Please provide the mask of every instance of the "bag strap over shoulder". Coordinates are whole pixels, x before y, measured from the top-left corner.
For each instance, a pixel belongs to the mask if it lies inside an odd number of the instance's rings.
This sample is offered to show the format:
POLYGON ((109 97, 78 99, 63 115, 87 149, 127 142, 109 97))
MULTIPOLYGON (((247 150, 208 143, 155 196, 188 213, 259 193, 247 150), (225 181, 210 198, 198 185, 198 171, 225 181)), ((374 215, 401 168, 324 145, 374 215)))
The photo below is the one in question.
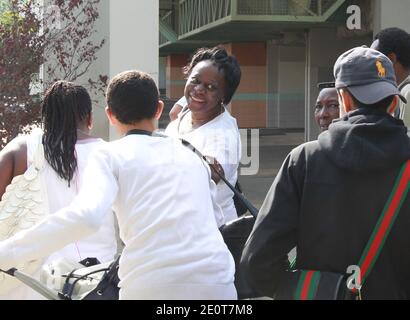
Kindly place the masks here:
POLYGON ((408 160, 402 167, 396 179, 394 186, 382 212, 360 259, 359 265, 361 272, 361 285, 362 285, 370 273, 376 261, 379 256, 388 236, 397 217, 405 198, 406 198, 409 189, 410 175, 410 160, 408 160))
POLYGON ((191 150, 207 163, 210 167, 219 177, 231 190, 238 198, 253 216, 256 217, 258 213, 258 209, 257 209, 233 186, 232 185, 218 170, 216 170, 210 161, 206 156, 202 155, 200 151, 195 148, 194 146, 184 139, 180 139, 183 145, 190 149, 191 150))

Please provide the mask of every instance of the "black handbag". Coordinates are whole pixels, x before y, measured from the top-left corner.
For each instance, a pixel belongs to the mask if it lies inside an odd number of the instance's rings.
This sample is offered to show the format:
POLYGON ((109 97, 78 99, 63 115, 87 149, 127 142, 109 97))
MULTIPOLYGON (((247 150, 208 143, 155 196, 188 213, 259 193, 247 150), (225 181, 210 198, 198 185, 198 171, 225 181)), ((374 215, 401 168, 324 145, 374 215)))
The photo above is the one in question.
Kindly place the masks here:
POLYGON ((220 227, 220 231, 226 244, 232 255, 235 262, 235 266, 236 270, 235 275, 235 285, 238 294, 238 298, 241 299, 256 297, 259 295, 248 286, 243 276, 241 267, 240 266, 240 261, 243 249, 248 238, 253 228, 258 212, 258 210, 245 198, 246 197, 227 181, 225 177, 216 170, 207 157, 203 156, 198 150, 187 141, 181 138, 183 144, 194 152, 209 165, 209 166, 232 191, 234 194, 234 200, 244 208, 245 208, 244 213, 234 220, 220 227))
POLYGON ((366 279, 370 273, 380 253, 399 212, 404 199, 407 195, 409 187, 410 175, 410 159, 402 167, 395 181, 393 190, 392 190, 374 229, 361 256, 360 261, 356 268, 359 270, 358 284, 354 278, 354 285, 351 277, 346 274, 314 270, 296 270, 291 266, 287 270, 274 295, 274 300, 362 300, 361 289, 366 279))
MULTIPOLYGON (((243 204, 243 203, 238 197, 236 193, 235 193, 233 197, 233 200, 237 215, 240 216, 244 215, 248 210, 247 206, 243 204)), ((241 186, 238 179, 235 185, 235 188, 239 193, 243 195, 243 191, 241 186)))
POLYGON ((118 273, 120 256, 118 256, 116 260, 111 264, 106 272, 103 276, 101 280, 96 287, 85 296, 82 300, 119 300, 119 289, 118 284, 120 280, 118 276, 118 273))
POLYGON ((349 290, 345 284, 347 280, 347 276, 342 274, 330 272, 307 270, 288 270, 285 274, 273 298, 276 300, 356 300, 358 295, 349 290))
POLYGON ((108 267, 96 268, 100 263, 98 260, 94 261, 90 260, 96 258, 87 258, 79 263, 86 267, 83 271, 81 275, 77 273, 77 269, 72 270, 70 273, 64 276, 66 278, 65 283, 61 292, 58 292, 59 299, 66 300, 73 300, 73 297, 77 295, 76 301, 79 293, 75 294, 76 290, 79 291, 83 281, 90 281, 94 275, 102 273, 103 274, 95 287, 91 290, 81 295, 80 300, 119 300, 119 291, 118 282, 119 284, 118 271, 120 255, 108 267), (89 272, 84 271, 88 269, 93 270, 89 272))

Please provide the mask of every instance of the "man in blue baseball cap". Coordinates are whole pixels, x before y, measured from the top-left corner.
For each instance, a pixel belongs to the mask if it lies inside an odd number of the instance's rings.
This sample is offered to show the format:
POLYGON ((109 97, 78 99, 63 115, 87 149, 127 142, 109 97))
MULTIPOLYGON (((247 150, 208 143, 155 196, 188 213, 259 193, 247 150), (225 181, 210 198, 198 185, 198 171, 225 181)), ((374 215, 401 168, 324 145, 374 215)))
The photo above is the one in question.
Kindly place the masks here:
MULTIPOLYGON (((398 190, 395 182, 403 165, 410 159, 410 141, 403 122, 391 115, 400 99, 405 100, 398 91, 392 63, 384 54, 370 48, 358 47, 341 54, 334 66, 335 86, 338 92, 341 118, 333 121, 327 130, 320 134, 317 140, 303 144, 291 151, 285 160, 268 193, 242 255, 241 265, 250 285, 262 295, 274 297, 278 288, 282 288, 290 273, 286 271, 287 253, 296 246, 296 269, 307 271, 304 285, 308 276, 317 287, 301 286, 301 292, 305 291, 307 297, 320 293, 322 277, 313 277, 313 271, 326 271, 344 275, 353 265, 362 277, 361 298, 366 299, 410 299, 410 252, 407 247, 410 242, 410 199, 404 191, 399 201, 390 201, 390 196, 398 190), (392 204, 402 203, 395 212, 394 219, 378 224, 386 207, 392 204), (383 237, 371 236, 375 230, 382 233, 383 237)), ((347 288, 347 282, 342 280, 340 288, 347 288)), ((332 298, 322 294, 322 298, 332 298)))
POLYGON ((398 97, 404 102, 407 100, 400 94, 397 85, 393 65, 388 57, 375 50, 364 47, 357 47, 346 52, 339 57, 336 62, 334 68, 334 75, 336 79, 335 86, 342 100, 346 98, 348 109, 346 112, 351 111, 351 106, 362 107, 369 106, 383 109, 388 106, 387 111, 392 114, 398 103, 398 97))

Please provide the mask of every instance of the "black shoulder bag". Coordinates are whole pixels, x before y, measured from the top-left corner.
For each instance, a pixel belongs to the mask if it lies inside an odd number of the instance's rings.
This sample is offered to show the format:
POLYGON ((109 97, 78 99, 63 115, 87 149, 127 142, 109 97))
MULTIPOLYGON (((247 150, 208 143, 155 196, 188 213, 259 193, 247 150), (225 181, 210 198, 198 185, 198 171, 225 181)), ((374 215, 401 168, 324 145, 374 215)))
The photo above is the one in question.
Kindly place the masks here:
POLYGON ((403 203, 408 191, 410 178, 410 160, 404 163, 396 180, 394 186, 367 244, 363 252, 358 265, 359 275, 359 283, 355 283, 348 281, 346 274, 341 274, 332 272, 312 270, 292 270, 292 266, 285 274, 274 296, 275 300, 361 300, 361 289, 366 279, 370 273, 380 253, 403 203))

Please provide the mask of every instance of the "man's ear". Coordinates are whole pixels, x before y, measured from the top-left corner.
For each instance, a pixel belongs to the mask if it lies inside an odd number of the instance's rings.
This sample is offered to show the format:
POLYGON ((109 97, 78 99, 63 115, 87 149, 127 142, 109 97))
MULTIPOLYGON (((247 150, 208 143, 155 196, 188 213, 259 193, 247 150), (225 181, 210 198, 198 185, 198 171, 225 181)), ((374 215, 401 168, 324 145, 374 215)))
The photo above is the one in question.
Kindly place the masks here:
POLYGON ((387 56, 391 61, 393 64, 393 65, 397 63, 397 56, 396 54, 392 52, 393 53, 389 53, 387 56))
POLYGON ((118 120, 117 119, 113 114, 109 106, 106 106, 105 111, 108 119, 111 125, 116 126, 118 124, 118 120))
POLYGON ((158 100, 157 109, 156 114, 155 112, 154 118, 157 120, 159 120, 162 114, 164 107, 164 102, 162 100, 158 100))
POLYGON ((342 116, 347 113, 355 109, 355 107, 353 99, 351 95, 348 91, 344 89, 340 89, 339 92, 340 101, 342 108, 340 109, 341 113, 340 116, 342 116))
POLYGON ((392 115, 394 115, 394 110, 395 112, 397 105, 398 107, 399 99, 399 98, 396 94, 393 98, 392 102, 386 111, 392 115))
POLYGON ((88 117, 87 122, 87 126, 89 130, 91 130, 93 126, 93 117, 92 112, 91 112, 88 117))

